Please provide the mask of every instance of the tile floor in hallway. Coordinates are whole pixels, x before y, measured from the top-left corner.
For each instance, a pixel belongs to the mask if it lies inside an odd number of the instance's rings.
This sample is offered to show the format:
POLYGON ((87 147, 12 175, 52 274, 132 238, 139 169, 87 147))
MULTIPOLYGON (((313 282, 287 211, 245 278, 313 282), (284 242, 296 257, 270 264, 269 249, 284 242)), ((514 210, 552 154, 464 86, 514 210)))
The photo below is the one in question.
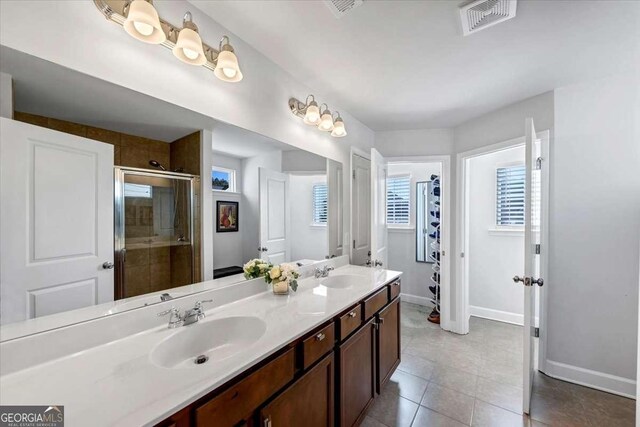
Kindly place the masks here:
POLYGON ((425 320, 431 309, 402 302, 402 362, 382 393, 370 408, 361 426, 367 427, 480 426, 502 427, 531 426, 634 426, 636 401, 550 378, 542 374, 536 374, 532 402, 531 417, 522 415, 522 327, 476 318, 471 318, 470 333, 463 336, 446 332, 425 320))

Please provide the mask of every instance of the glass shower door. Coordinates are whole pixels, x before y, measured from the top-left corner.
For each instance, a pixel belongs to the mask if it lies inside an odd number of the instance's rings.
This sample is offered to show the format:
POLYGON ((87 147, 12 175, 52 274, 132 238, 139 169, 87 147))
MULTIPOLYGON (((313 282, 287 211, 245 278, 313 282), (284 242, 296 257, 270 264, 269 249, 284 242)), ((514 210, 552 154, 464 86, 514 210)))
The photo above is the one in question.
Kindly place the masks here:
POLYGON ((194 262, 193 197, 194 177, 190 175, 122 168, 116 168, 116 257, 118 261, 116 275, 116 299, 132 297, 194 283, 194 262))

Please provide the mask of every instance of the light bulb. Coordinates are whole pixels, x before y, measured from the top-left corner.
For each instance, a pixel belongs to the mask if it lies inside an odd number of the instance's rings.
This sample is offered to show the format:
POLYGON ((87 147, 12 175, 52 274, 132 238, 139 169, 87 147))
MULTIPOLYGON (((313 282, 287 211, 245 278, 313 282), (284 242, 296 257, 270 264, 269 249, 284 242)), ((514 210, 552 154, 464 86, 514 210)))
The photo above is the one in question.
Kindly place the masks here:
POLYGON ((325 110, 322 115, 321 118, 318 128, 323 131, 332 131, 334 126, 333 121, 331 114, 329 110, 325 110))
POLYGON ((316 102, 315 101, 311 101, 308 106, 303 120, 305 124, 318 126, 320 119, 320 112, 316 102))
POLYGON ((236 76, 237 72, 235 69, 227 68, 222 68, 224 75, 228 77, 229 78, 233 78, 236 76))
POLYGON ((199 53, 191 49, 187 48, 183 48, 182 50, 184 55, 188 58, 192 60, 198 59, 199 53))
POLYGON ((344 123, 341 117, 339 117, 335 119, 333 131, 332 130, 331 135, 334 137, 343 137, 347 135, 346 130, 344 124, 344 123))
POLYGON ((133 25, 138 32, 144 36, 148 36, 152 34, 154 30, 153 26, 142 22, 135 21, 134 23, 133 21, 133 25))

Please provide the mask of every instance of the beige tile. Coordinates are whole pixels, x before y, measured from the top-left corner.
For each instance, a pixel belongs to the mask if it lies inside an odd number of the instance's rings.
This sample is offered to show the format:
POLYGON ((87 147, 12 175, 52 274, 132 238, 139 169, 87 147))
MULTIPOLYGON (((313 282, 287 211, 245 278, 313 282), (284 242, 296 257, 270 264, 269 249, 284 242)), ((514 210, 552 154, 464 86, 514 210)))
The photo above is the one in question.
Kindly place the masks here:
POLYGON ((150 292, 162 291, 171 288, 171 276, 170 265, 167 263, 158 263, 156 264, 150 264, 149 269, 150 280, 149 287, 150 292))
POLYGON ((54 130, 62 132, 79 136, 86 137, 87 131, 86 126, 74 123, 56 119, 50 118, 48 120, 48 127, 54 130))
POLYGON ((48 127, 48 118, 42 116, 26 113, 15 111, 14 114, 14 120, 32 124, 37 126, 44 127, 48 127))
POLYGON ((428 385, 428 381, 420 377, 398 370, 396 370, 388 382, 385 386, 385 389, 395 393, 414 402, 419 403, 428 385))
POLYGON ((120 151, 120 164, 124 166, 134 167, 141 168, 150 168, 148 163, 150 159, 148 154, 148 150, 134 146, 122 145, 120 151))
POLYGON ((87 138, 107 143, 114 145, 120 145, 120 141, 121 135, 120 133, 104 129, 87 126, 87 138))
POLYGON ((167 245, 163 247, 153 247, 149 249, 149 264, 166 263, 170 263, 170 249, 167 245))
POLYGON ((390 427, 410 427, 419 405, 394 393, 384 390, 379 397, 375 400, 368 413, 369 416, 390 427))
POLYGON ((366 416, 360 425, 360 427, 389 427, 384 424, 371 417, 367 416, 366 416))
POLYGON ((129 267, 141 266, 145 266, 149 264, 149 248, 144 248, 142 249, 131 249, 127 250, 126 259, 126 266, 129 267))
POLYGON ((422 378, 426 380, 429 380, 433 372, 435 365, 434 363, 428 360, 409 354, 405 353, 401 355, 401 362, 398 369, 405 372, 422 378))
POLYGON ((474 403, 474 398, 445 387, 440 386, 434 383, 430 383, 422 400, 421 405, 454 419, 467 425, 470 425, 471 421, 474 403))
POLYGON ((462 427, 466 425, 451 418, 445 416, 425 407, 421 406, 418 411, 414 420, 412 427, 462 427))
POLYGON ((145 294, 149 292, 149 265, 143 266, 133 266, 125 268, 125 277, 124 296, 129 297, 141 295, 145 294))
POLYGON ((471 426, 476 427, 529 427, 529 421, 527 417, 489 404, 476 399, 471 426))
POLYGON ((478 380, 478 386, 476 390, 476 397, 483 401, 510 411, 518 413, 522 413, 522 400, 523 392, 522 388, 499 383, 480 377, 478 380))
POLYGON ((477 382, 479 378, 475 375, 458 369, 438 366, 434 371, 431 377, 430 381, 437 384, 471 396, 475 396, 477 382))

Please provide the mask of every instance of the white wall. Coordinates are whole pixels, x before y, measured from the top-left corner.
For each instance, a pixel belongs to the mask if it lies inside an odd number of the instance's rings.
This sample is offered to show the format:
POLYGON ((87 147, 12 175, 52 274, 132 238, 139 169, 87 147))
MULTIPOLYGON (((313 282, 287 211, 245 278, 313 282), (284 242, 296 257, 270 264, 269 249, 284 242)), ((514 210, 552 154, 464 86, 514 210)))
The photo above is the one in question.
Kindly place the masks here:
POLYGON ((242 239, 242 254, 244 262, 259 256, 257 249, 259 245, 259 231, 260 217, 259 194, 259 168, 261 167, 275 171, 281 172, 282 168, 282 151, 271 151, 258 156, 247 158, 242 160, 242 196, 241 200, 244 207, 243 212, 240 212, 240 226, 243 230, 242 239))
POLYGON ((12 76, 8 74, 0 72, 0 117, 4 117, 6 118, 13 119, 13 89, 12 76))
POLYGON ((291 222, 291 261, 303 259, 323 260, 328 253, 328 231, 326 226, 313 226, 313 185, 327 182, 326 174, 310 175, 301 175, 289 174, 290 193, 292 197, 291 222))
MULTIPOLYGON (((245 212, 245 208, 241 193, 243 180, 242 163, 240 159, 222 155, 217 153, 213 153, 213 165, 215 166, 236 170, 236 193, 215 191, 210 190, 213 200, 213 263, 214 269, 232 266, 242 266, 247 260, 243 258, 243 241, 242 236, 245 231, 242 223, 245 212), (217 212, 216 207, 218 201, 234 201, 239 203, 240 224, 238 232, 229 232, 217 233, 215 230, 215 224, 217 212)), ((211 177, 207 177, 209 183, 211 177)))
POLYGON ((327 160, 323 157, 304 150, 291 150, 282 152, 282 172, 321 172, 326 175, 327 165, 327 160))
POLYGON ((583 374, 572 367, 595 371, 590 380, 626 389, 628 394, 635 395, 633 384, 598 374, 612 375, 633 381, 636 377, 636 342, 637 336, 639 255, 638 238, 640 234, 640 82, 637 76, 620 76, 556 89, 555 94, 555 140, 551 143, 550 256, 549 276, 545 287, 548 293, 548 354, 553 372, 574 378, 583 374), (567 369, 557 363, 571 365, 567 369))
POLYGON ((506 165, 525 164, 525 148, 522 146, 475 157, 469 160, 467 172, 469 176, 468 192, 469 196, 468 210, 469 218, 469 247, 465 254, 469 267, 469 302, 471 315, 522 324, 523 318, 523 287, 514 285, 511 277, 524 271, 524 231, 517 233, 500 231, 496 225, 496 169, 506 165))
POLYGON ((415 233, 416 215, 416 182, 429 180, 432 174, 440 174, 440 165, 436 163, 391 163, 388 167, 388 176, 411 174, 410 211, 410 219, 411 223, 409 227, 389 227, 388 242, 389 247, 388 256, 389 269, 403 271, 402 284, 402 292, 405 300, 417 303, 427 304, 427 298, 432 296, 427 287, 432 284, 429 278, 432 274, 432 263, 416 262, 416 237, 415 233))

